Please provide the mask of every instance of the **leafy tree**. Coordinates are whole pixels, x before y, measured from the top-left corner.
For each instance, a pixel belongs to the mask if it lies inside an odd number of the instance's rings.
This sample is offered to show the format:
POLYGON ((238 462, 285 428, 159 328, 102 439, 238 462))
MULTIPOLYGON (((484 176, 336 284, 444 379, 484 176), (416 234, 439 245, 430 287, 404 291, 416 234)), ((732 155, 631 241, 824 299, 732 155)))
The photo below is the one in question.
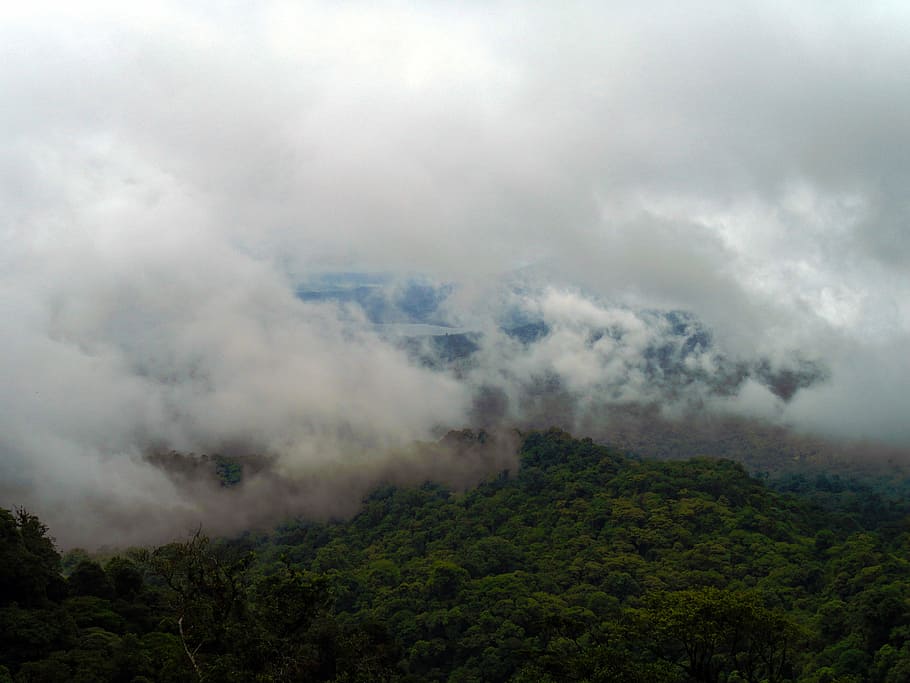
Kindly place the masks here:
POLYGON ((763 607, 755 594, 732 592, 709 587, 655 595, 652 606, 641 612, 639 625, 653 634, 662 654, 671 662, 678 663, 690 678, 701 683, 717 683, 735 673, 750 683, 768 682, 773 683, 790 679, 793 674, 792 658, 800 636, 800 629, 781 613, 763 607))
POLYGON ((112 599, 115 593, 113 584, 99 563, 89 560, 84 560, 77 565, 68 579, 68 585, 71 594, 77 596, 92 596, 105 599, 112 599))
POLYGON ((47 534, 47 527, 35 516, 22 509, 13 512, 0 508, 0 606, 15 602, 21 605, 40 605, 49 600, 59 599, 64 592, 60 574, 60 557, 54 548, 53 541, 47 534))

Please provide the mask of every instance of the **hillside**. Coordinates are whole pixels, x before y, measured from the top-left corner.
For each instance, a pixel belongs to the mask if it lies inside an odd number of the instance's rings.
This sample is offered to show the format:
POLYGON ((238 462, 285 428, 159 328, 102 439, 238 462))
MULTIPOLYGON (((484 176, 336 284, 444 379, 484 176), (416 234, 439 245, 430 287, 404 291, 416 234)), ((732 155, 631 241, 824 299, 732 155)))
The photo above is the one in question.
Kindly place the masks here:
POLYGON ((910 571, 906 519, 876 526, 874 516, 860 520, 848 510, 823 508, 800 496, 772 491, 737 463, 716 460, 644 461, 553 430, 525 436, 520 467, 459 495, 437 485, 375 489, 353 519, 328 523, 287 522, 273 532, 211 542, 201 536, 152 550, 135 550, 101 565, 71 556, 67 579, 39 521, 24 514, 5 516, 0 581, 0 659, 16 681, 84 680, 163 681, 219 680, 430 681, 772 681, 896 683, 910 679, 910 571))

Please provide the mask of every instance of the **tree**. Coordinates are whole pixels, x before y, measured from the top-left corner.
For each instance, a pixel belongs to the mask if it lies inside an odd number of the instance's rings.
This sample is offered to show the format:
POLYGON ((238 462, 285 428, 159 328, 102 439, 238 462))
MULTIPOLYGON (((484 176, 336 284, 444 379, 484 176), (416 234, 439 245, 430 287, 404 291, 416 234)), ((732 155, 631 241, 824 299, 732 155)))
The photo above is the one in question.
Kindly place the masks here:
POLYGON ((53 540, 47 534, 47 527, 35 516, 22 509, 13 512, 0 508, 0 607, 14 601, 20 605, 40 605, 49 600, 60 600, 65 595, 60 574, 60 557, 54 546, 53 540))
POLYGON ((169 599, 180 640, 188 660, 200 681, 216 668, 220 668, 219 656, 231 653, 232 635, 242 636, 243 630, 237 627, 244 621, 246 606, 245 596, 246 570, 252 560, 251 555, 229 561, 215 551, 208 537, 199 530, 189 540, 160 547, 151 554, 149 559, 152 569, 165 583, 169 590, 169 599))
POLYGON ((796 625, 779 612, 765 608, 755 594, 729 591, 708 587, 661 594, 652 599, 652 605, 639 613, 639 627, 651 635, 663 657, 679 665, 691 679, 700 683, 717 683, 735 672, 750 683, 774 683, 785 680, 792 675, 792 655, 800 632, 796 625))
POLYGON ((89 560, 84 560, 79 563, 70 576, 68 582, 71 594, 77 596, 92 596, 107 599, 114 598, 114 586, 99 563, 89 560))

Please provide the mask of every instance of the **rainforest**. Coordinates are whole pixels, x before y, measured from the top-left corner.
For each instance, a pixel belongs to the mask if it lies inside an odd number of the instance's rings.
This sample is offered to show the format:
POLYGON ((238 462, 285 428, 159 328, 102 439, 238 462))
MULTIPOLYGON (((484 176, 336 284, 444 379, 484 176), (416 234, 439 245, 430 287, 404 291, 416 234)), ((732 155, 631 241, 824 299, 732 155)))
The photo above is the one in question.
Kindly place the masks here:
MULTIPOLYGON (((553 430, 523 434, 518 471, 504 470, 476 488, 457 492, 431 482, 411 487, 382 486, 371 492, 353 518, 320 523, 288 520, 271 531, 211 540, 201 529, 173 543, 96 556, 74 549, 61 556, 41 520, 23 510, 3 511, 0 573, 0 675, 11 681, 506 681, 725 682, 898 683, 910 677, 910 532, 908 499, 853 476, 785 476, 772 487, 734 461, 702 458, 674 461, 649 460, 553 430)), ((485 440, 488 434, 457 433, 460 440, 485 440)))

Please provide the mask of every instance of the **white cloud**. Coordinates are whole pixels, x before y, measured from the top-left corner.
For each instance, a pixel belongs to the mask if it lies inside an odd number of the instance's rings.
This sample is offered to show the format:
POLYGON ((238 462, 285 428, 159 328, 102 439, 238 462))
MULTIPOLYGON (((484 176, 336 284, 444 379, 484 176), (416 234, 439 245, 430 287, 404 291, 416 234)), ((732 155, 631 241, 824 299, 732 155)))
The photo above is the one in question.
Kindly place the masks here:
MULTIPOLYGON (((60 488, 83 493, 109 487, 102 468, 77 466, 119 453, 118 482, 144 444, 157 439, 182 448, 245 437, 303 459, 324 458, 328 443, 399 443, 465 417, 467 387, 419 367, 357 325, 352 313, 295 301, 293 285, 315 271, 350 269, 423 274, 459 285, 452 315, 489 334, 477 365, 513 391, 546 368, 577 392, 604 390, 618 398, 660 396, 637 354, 666 332, 642 311, 657 307, 691 310, 711 328, 718 346, 734 360, 769 359, 779 368, 806 358, 829 367, 828 383, 800 391, 786 407, 746 384, 739 403, 817 428, 907 439, 901 392, 910 370, 894 358, 910 338, 910 205, 907 200, 910 99, 905 83, 910 16, 902 5, 800 4, 599 5, 283 3, 124 6, 99 3, 5 5, 0 23, 0 143, 0 324, 6 344, 0 363, 4 469, 24 478, 61 469, 60 488), (536 293, 525 301, 553 327, 551 336, 525 351, 495 333, 494 321, 512 301, 501 285, 520 281, 536 293), (592 327, 620 328, 623 340, 587 338, 592 327)), ((719 360, 705 353, 684 359, 691 376, 710 376, 719 360)), ((177 496, 157 479, 162 496, 177 496)))

